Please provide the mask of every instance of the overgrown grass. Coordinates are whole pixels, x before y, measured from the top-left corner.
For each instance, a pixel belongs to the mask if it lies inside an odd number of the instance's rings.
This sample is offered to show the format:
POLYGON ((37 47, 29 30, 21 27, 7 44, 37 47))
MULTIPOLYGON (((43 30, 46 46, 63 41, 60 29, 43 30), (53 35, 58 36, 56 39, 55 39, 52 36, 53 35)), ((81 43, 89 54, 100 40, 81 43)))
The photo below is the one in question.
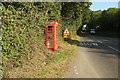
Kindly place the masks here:
POLYGON ((43 67, 43 72, 41 73, 41 77, 52 78, 59 78, 63 77, 65 72, 66 72, 68 62, 69 63, 72 57, 73 58, 75 56, 77 47, 76 45, 72 45, 66 42, 62 41, 60 41, 61 45, 60 43, 58 50, 55 51, 54 53, 55 53, 51 58, 47 60, 47 66, 43 67))
POLYGON ((60 62, 65 60, 65 54, 61 53, 57 53, 48 61, 50 62, 57 63, 55 62, 60 62))
MULTIPOLYGON (((25 78, 29 78, 27 77, 32 78, 59 78, 63 77, 64 73, 66 72, 67 66, 67 65, 75 55, 76 53, 77 46, 75 45, 70 44, 62 39, 59 39, 58 44, 58 49, 54 51, 52 51, 48 50, 41 46, 42 47, 36 48, 36 49, 34 53, 32 54, 34 54, 30 60, 24 60, 24 62, 22 66, 23 67, 21 67, 10 69, 7 71, 4 77, 15 78, 21 78, 19 77, 25 78)), ((80 38, 75 36, 73 37, 71 38, 75 40, 79 39, 80 38)))
MULTIPOLYGON (((2 43, 3 41, 2 47, 3 61, 3 65, 6 73, 5 73, 4 77, 29 77, 60 77, 60 74, 62 74, 66 65, 66 64, 71 57, 75 53, 76 45, 72 45, 66 42, 65 42, 61 39, 60 38, 62 32, 61 31, 63 27, 64 28, 66 27, 62 25, 62 27, 61 26, 60 19, 61 21, 61 13, 62 7, 61 3, 28 3, 30 2, 24 3, 16 3, 12 2, 14 3, 2 3, 1 2, 0 7, 2 10, 2 43), (59 45, 57 50, 55 51, 50 51, 45 48, 44 43, 44 29, 46 21, 51 17, 51 16, 53 16, 59 21, 58 30, 58 40, 59 38, 58 45, 59 45), (46 13, 49 7, 51 13, 50 15, 46 13)), ((72 30, 75 31, 76 29, 76 25, 74 28, 72 25, 71 32, 72 30)), ((71 27, 70 25, 67 26, 71 27)))

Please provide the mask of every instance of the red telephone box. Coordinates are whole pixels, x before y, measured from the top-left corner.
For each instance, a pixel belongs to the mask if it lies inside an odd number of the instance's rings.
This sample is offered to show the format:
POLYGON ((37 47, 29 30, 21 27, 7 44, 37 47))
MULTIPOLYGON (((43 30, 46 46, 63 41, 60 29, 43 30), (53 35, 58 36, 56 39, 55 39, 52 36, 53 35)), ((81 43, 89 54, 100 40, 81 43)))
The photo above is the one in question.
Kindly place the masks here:
POLYGON ((57 27, 58 25, 57 20, 49 20, 46 25, 45 28, 45 45, 49 50, 53 50, 57 49, 57 36, 56 38, 57 32, 57 27))

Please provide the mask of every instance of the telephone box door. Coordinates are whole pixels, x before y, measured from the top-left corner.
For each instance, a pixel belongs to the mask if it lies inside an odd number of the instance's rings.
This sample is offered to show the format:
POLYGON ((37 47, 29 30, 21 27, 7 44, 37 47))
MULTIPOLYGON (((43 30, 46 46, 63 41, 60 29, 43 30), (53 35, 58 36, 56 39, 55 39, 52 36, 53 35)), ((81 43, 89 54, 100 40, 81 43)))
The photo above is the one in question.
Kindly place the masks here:
POLYGON ((53 46, 54 40, 53 42, 54 37, 53 34, 54 36, 53 31, 53 26, 48 26, 47 29, 47 48, 52 49, 53 47, 53 46))
POLYGON ((56 21, 53 20, 48 22, 50 23, 46 25, 45 30, 45 45, 48 49, 53 50, 55 50, 57 47, 57 43, 56 39, 57 41, 56 36, 57 33, 56 28, 57 26, 56 21))

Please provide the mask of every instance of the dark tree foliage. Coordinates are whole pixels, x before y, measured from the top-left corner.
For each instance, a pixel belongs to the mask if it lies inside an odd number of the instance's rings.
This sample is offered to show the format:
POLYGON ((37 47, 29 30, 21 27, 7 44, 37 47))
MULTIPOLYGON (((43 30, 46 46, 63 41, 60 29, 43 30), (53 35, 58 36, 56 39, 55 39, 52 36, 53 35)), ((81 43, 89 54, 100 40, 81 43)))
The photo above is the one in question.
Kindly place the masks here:
POLYGON ((88 11, 91 4, 90 2, 78 2, 80 3, 76 2, 73 3, 71 2, 67 3, 62 3, 62 9, 61 13, 62 19, 64 23, 65 28, 69 28, 71 30, 72 34, 75 34, 78 29, 78 28, 82 26, 83 22, 87 22, 87 18, 89 17, 86 17, 86 12, 88 11))
POLYGON ((101 10, 97 11, 93 11, 91 12, 92 14, 90 19, 89 22, 88 27, 89 25, 89 29, 92 28, 96 28, 97 32, 102 32, 113 33, 117 33, 115 34, 119 33, 118 29, 119 29, 120 24, 119 20, 120 22, 120 9, 118 8, 109 8, 109 9, 101 11, 101 10))

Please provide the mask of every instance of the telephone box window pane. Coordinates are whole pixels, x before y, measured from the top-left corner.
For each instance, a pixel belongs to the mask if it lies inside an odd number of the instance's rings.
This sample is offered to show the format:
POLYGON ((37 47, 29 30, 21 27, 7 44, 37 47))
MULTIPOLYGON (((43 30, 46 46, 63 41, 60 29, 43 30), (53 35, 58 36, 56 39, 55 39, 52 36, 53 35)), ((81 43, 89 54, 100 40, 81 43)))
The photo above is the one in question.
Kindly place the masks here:
POLYGON ((52 49, 53 45, 53 31, 52 33, 53 29, 53 26, 48 26, 48 34, 47 32, 48 36, 49 45, 52 49))
POLYGON ((48 26, 48 32, 52 32, 52 28, 54 28, 52 26, 48 26))
POLYGON ((48 26, 49 30, 51 28, 52 30, 52 26, 48 26))

